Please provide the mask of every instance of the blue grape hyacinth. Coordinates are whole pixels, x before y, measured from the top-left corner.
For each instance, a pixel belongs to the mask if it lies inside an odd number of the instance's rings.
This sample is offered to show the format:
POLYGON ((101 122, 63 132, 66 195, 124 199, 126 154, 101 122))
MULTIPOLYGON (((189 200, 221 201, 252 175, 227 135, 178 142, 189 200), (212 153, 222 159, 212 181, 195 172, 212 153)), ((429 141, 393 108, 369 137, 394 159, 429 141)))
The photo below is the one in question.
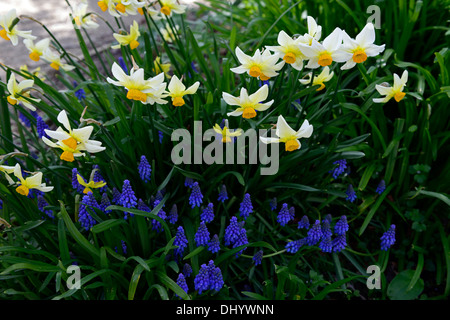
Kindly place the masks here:
POLYGON ((395 242, 396 241, 395 236, 395 230, 396 226, 393 224, 392 224, 389 229, 384 233, 380 239, 381 241, 381 250, 387 251, 395 242))
MULTIPOLYGON (((119 201, 119 203, 122 207, 129 208, 135 208, 137 204, 137 199, 133 190, 130 184, 130 180, 124 180, 122 191, 119 201)), ((124 219, 128 219, 128 213, 131 217, 135 215, 132 214, 127 212, 124 212, 124 219)))
POLYGON ((335 252, 339 252, 344 249, 347 245, 346 238, 346 234, 341 234, 343 235, 337 235, 332 241, 332 251, 335 252))
POLYGON ((290 211, 289 211, 287 203, 283 203, 282 207, 277 217, 277 221, 281 226, 285 226, 291 219, 290 211))
POLYGON ((223 280, 222 273, 219 267, 216 267, 213 260, 210 260, 208 265, 202 264, 199 272, 195 278, 194 281, 195 288, 200 295, 204 291, 211 290, 218 291, 222 288, 224 283, 223 280))
POLYGON ((96 220, 92 218, 91 214, 87 211, 89 207, 92 211, 94 207, 95 208, 101 208, 94 197, 92 192, 89 192, 85 195, 84 195, 79 207, 79 214, 78 212, 79 219, 78 219, 82 227, 87 231, 93 227, 97 222, 96 220))
POLYGON ((200 246, 207 246, 210 239, 210 234, 206 226, 205 222, 202 221, 195 235, 195 240, 197 247, 200 246))
POLYGON ((214 208, 213 203, 209 203, 207 207, 203 209, 203 210, 200 216, 200 220, 206 222, 204 223, 209 223, 213 221, 214 217, 214 208))
POLYGON ((219 238, 217 234, 215 234, 208 243, 208 250, 212 253, 217 253, 220 249, 220 243, 219 238))
POLYGON ((175 224, 178 220, 178 213, 177 206, 178 205, 174 204, 169 212, 169 213, 167 217, 168 221, 172 224, 175 224))
POLYGON ((191 206, 191 208, 200 207, 203 202, 203 196, 200 189, 198 182, 194 182, 194 183, 192 186, 192 190, 191 194, 189 198, 189 203, 191 206))
MULTIPOLYGON (((163 231, 164 230, 162 225, 161 222, 155 219, 152 219, 152 230, 154 230, 158 233, 163 231)), ((157 216, 163 220, 165 220, 167 217, 166 213, 162 208, 158 211, 157 216)), ((161 201, 157 200, 154 203, 154 209, 160 202, 161 201)))
POLYGON ((185 180, 184 185, 189 188, 192 188, 195 182, 192 178, 186 177, 185 180))
POLYGON ((385 181, 383 180, 381 180, 378 185, 375 192, 380 195, 385 191, 386 187, 385 181))
POLYGON ((188 243, 188 241, 185 235, 184 228, 180 225, 177 229, 177 230, 173 244, 174 246, 178 246, 178 248, 174 249, 174 254, 175 258, 180 258, 183 256, 184 252, 187 247, 188 243))
POLYGON ((347 163, 346 159, 343 159, 332 162, 337 166, 332 170, 329 172, 332 173, 333 178, 336 179, 342 174, 344 173, 347 168, 347 163))
POLYGON ((227 246, 235 242, 235 241, 239 235, 240 231, 242 227, 238 221, 236 216, 233 216, 230 220, 230 222, 225 231, 224 239, 227 246))
POLYGON ((107 210, 105 209, 111 205, 111 203, 108 196, 106 192, 105 191, 102 195, 101 201, 100 204, 100 208, 103 212, 107 214, 111 213, 111 210, 107 210))
POLYGON ((193 271, 191 266, 187 263, 185 263, 183 267, 183 268, 182 272, 185 277, 186 278, 191 276, 189 275, 191 275, 193 271))
POLYGON ((151 166, 148 161, 144 154, 140 157, 140 161, 138 167, 138 172, 141 179, 144 183, 148 183, 151 179, 151 173, 152 171, 151 166))
POLYGON ((240 205, 239 212, 240 212, 240 216, 244 218, 245 219, 253 212, 253 208, 250 195, 249 193, 246 193, 243 200, 240 205))
POLYGON ((330 238, 332 236, 332 232, 331 230, 329 221, 325 219, 326 220, 323 220, 321 229, 322 233, 322 239, 330 238))
POLYGON ((324 252, 330 253, 332 250, 332 243, 331 236, 326 236, 328 237, 323 238, 319 244, 319 248, 324 252))
POLYGON ((277 208, 277 199, 275 196, 274 198, 270 200, 269 205, 270 205, 270 209, 271 211, 275 211, 277 208))
MULTIPOLYGON (((241 228, 237 237, 234 242, 232 247, 235 248, 239 247, 240 246, 245 245, 249 243, 248 240, 246 230, 243 228, 241 228)), ((247 247, 246 247, 241 250, 237 252, 235 256, 238 257, 242 254, 243 251, 247 249, 247 247)))
POLYGON ((285 247, 287 252, 293 254, 297 252, 300 248, 306 244, 306 238, 304 239, 300 239, 295 241, 291 241, 287 243, 285 247))
POLYGON ((223 184, 221 187, 218 197, 218 201, 223 202, 226 200, 228 200, 228 195, 226 186, 223 184))
POLYGON ((253 261, 255 265, 256 266, 261 264, 263 256, 263 250, 260 250, 255 253, 255 254, 252 258, 253 261))
POLYGON ((347 194, 347 196, 346 200, 352 203, 357 199, 357 197, 356 193, 353 188, 352 184, 349 184, 347 189, 345 193, 347 194))
POLYGON ((306 240, 308 245, 314 245, 320 240, 322 236, 322 232, 320 222, 320 220, 316 220, 315 223, 310 229, 307 234, 307 240, 306 240))
POLYGON ((335 234, 340 235, 345 235, 345 234, 349 229, 347 218, 344 214, 336 223, 334 229, 335 234))
POLYGON ((48 203, 42 195, 38 195, 37 198, 37 202, 38 208, 41 212, 45 213, 48 217, 53 218, 54 218, 53 211, 54 210, 44 209, 49 205, 48 203))
MULTIPOLYGON (((184 273, 180 273, 178 276, 176 283, 187 293, 188 293, 188 286, 186 282, 185 276, 182 274, 184 273)), ((181 299, 176 293, 175 295, 181 299)))
POLYGON ((308 217, 305 214, 298 223, 298 229, 303 229, 301 228, 308 229, 310 225, 308 217))

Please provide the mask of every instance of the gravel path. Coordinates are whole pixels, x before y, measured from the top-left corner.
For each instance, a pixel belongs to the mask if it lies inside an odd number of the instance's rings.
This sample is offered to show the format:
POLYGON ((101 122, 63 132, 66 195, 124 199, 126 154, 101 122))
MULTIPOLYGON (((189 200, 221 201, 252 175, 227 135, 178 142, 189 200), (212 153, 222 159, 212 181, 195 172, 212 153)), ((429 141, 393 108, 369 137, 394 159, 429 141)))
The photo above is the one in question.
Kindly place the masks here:
MULTIPOLYGON (((15 7, 18 15, 23 15, 30 16, 44 24, 54 35, 67 51, 79 57, 82 57, 81 51, 79 47, 75 32, 69 17, 70 10, 65 0, 0 0, 0 14, 4 14, 15 7)), ((49 70, 48 64, 42 60, 35 62, 30 60, 28 51, 20 39, 18 46, 14 46, 10 43, 0 38, 0 62, 13 68, 17 68, 26 64, 31 71, 38 67, 45 71, 49 70)), ((98 29, 90 29, 89 34, 99 51, 115 43, 111 30, 100 18, 95 21, 100 25, 98 29)), ((28 19, 24 19, 19 22, 19 30, 33 30, 32 34, 37 37, 36 41, 45 37, 49 37, 48 33, 37 23, 28 19)), ((97 13, 111 24, 115 28, 117 25, 113 17, 106 12, 102 12, 97 4, 97 0, 88 0, 89 10, 97 13)), ((135 18, 139 23, 143 16, 137 15, 133 16, 122 17, 125 25, 129 26, 135 18)), ((193 0, 180 1, 192 7, 193 0)), ((79 2, 75 0, 69 0, 72 6, 79 2)), ((0 79, 4 79, 4 73, 0 69, 0 79)))

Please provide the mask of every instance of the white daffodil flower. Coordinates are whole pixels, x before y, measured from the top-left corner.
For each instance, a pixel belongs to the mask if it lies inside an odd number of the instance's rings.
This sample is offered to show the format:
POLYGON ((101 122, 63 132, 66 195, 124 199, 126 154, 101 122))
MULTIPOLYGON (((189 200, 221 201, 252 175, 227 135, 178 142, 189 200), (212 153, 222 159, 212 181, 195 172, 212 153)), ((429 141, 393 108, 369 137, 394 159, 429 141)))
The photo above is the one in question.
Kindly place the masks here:
POLYGON ((311 45, 313 39, 317 41, 319 41, 321 37, 322 29, 322 27, 316 23, 315 19, 310 16, 307 17, 308 32, 304 34, 303 38, 302 39, 305 44, 311 45))
POLYGON ((74 9, 72 14, 75 24, 78 29, 82 28, 89 29, 95 29, 99 27, 99 25, 93 20, 93 16, 91 15, 87 15, 87 11, 88 5, 87 3, 78 3, 80 4, 76 5, 74 9))
POLYGON ((36 37, 31 35, 32 31, 22 31, 17 29, 15 20, 18 19, 16 9, 12 9, 4 15, 0 15, 0 37, 8 41, 10 41, 15 47, 18 43, 18 38, 20 37, 32 40, 36 40, 36 37))
POLYGON ((124 87, 128 90, 127 99, 141 101, 144 105, 149 103, 153 105, 154 103, 163 104, 168 102, 162 99, 168 96, 165 90, 167 85, 164 81, 164 73, 161 73, 154 77, 147 80, 144 79, 144 71, 141 67, 137 69, 133 68, 130 71, 130 75, 127 75, 117 63, 113 63, 112 70, 112 74, 118 80, 114 80, 108 77, 107 81, 112 84, 124 87))
MULTIPOLYGON (((324 82, 328 82, 333 77, 334 73, 334 72, 329 73, 331 72, 328 66, 326 66, 319 75, 315 75, 312 84, 313 86, 317 85, 321 86, 315 91, 319 91, 325 88, 325 86, 324 82)), ((299 82, 305 85, 307 85, 311 83, 311 79, 312 73, 310 73, 306 75, 304 79, 300 79, 299 82)))
POLYGON ((46 38, 34 43, 34 41, 30 39, 24 39, 23 43, 29 51, 30 52, 29 57, 32 60, 37 62, 43 54, 49 47, 50 43, 50 38, 46 38))
POLYGON ((286 32, 280 31, 278 35, 277 41, 280 46, 266 46, 267 49, 277 54, 279 58, 283 59, 286 63, 290 64, 294 69, 299 70, 303 69, 303 61, 305 58, 298 44, 300 43, 304 43, 303 37, 299 37, 295 39, 291 38, 286 32))
POLYGON ((169 43, 172 43, 176 38, 176 34, 178 34, 179 28, 178 24, 177 26, 176 24, 173 30, 168 23, 166 23, 165 28, 160 28, 160 31, 164 40, 169 43))
POLYGON ((388 102, 393 97, 398 103, 407 95, 403 91, 408 79, 408 71, 405 69, 401 77, 394 73, 393 77, 394 79, 394 83, 392 87, 388 86, 380 85, 376 85, 375 87, 378 92, 385 97, 381 98, 375 98, 372 100, 376 103, 384 103, 388 102))
POLYGON ((36 189, 42 192, 48 192, 53 190, 54 186, 46 186, 46 183, 42 183, 43 173, 39 172, 25 179, 23 178, 21 166, 18 163, 14 168, 14 175, 19 179, 18 186, 15 191, 22 195, 28 196, 30 189, 36 189))
POLYGON ((350 38, 347 33, 343 30, 343 44, 341 50, 352 54, 352 56, 341 68, 341 70, 345 70, 353 68, 357 63, 362 63, 367 60, 367 57, 372 57, 377 55, 384 51, 386 45, 375 45, 375 31, 374 27, 372 23, 368 23, 354 39, 350 38))
POLYGON ((71 65, 62 62, 59 54, 53 51, 48 48, 44 52, 42 56, 43 59, 50 63, 50 66, 54 69, 58 71, 60 68, 66 71, 70 71, 74 69, 75 69, 75 67, 71 65))
POLYGON ((139 46, 139 42, 137 40, 140 35, 139 29, 139 25, 135 19, 130 27, 130 33, 125 35, 123 34, 114 33, 113 36, 118 42, 119 44, 111 46, 112 49, 118 49, 122 46, 126 46, 129 45, 132 50, 138 47, 139 46))
POLYGON ((304 44, 299 44, 300 48, 305 56, 309 59, 308 63, 305 67, 312 69, 318 68, 320 66, 329 66, 333 61, 338 62, 345 62, 349 60, 352 56, 352 54, 341 50, 342 40, 343 34, 341 28, 336 28, 329 36, 324 39, 322 44, 316 40, 312 38, 311 46, 304 44))
POLYGON ((17 83, 16 79, 14 74, 11 74, 7 84, 7 88, 10 94, 7 98, 7 100, 12 106, 20 102, 26 107, 34 112, 36 109, 29 101, 24 98, 25 97, 35 102, 39 102, 42 100, 35 98, 31 98, 29 92, 30 88, 32 88, 34 84, 34 80, 28 79, 24 80, 19 83, 17 83))
POLYGON ((188 88, 186 89, 185 85, 182 82, 176 75, 174 75, 171 80, 168 86, 168 92, 169 90, 168 97, 169 95, 172 99, 172 103, 175 107, 182 106, 186 103, 185 102, 183 98, 184 95, 191 94, 195 94, 198 89, 200 82, 198 81, 196 82, 188 88))
POLYGON ((254 118, 257 114, 256 110, 257 111, 265 111, 273 104, 274 100, 263 103, 263 101, 267 99, 269 91, 269 87, 265 84, 257 91, 249 96, 247 91, 245 88, 241 88, 240 95, 241 96, 235 97, 228 93, 223 92, 223 98, 228 105, 235 106, 240 106, 235 111, 226 114, 228 116, 241 116, 246 119, 254 118))
POLYGON ((115 4, 115 8, 119 14, 125 16, 130 15, 134 15, 138 14, 138 9, 143 7, 145 4, 144 2, 140 2, 136 0, 114 0, 115 4))
POLYGON ((115 5, 114 0, 101 0, 97 2, 97 4, 103 12, 107 11, 107 9, 111 16, 118 17, 120 17, 120 15, 115 9, 115 5))
POLYGON ((219 124, 215 124, 213 128, 214 131, 220 135, 223 143, 227 143, 232 142, 232 138, 242 135, 243 131, 242 129, 238 129, 231 131, 228 127, 228 120, 225 120, 225 123, 223 128, 223 130, 219 124))
POLYGON ((181 5, 177 3, 177 0, 160 0, 161 7, 160 12, 169 17, 173 14, 171 13, 174 12, 178 14, 182 14, 186 11, 186 7, 185 5, 181 5))
POLYGON ((278 71, 285 65, 285 61, 278 62, 279 58, 279 54, 271 54, 269 50, 265 50, 262 54, 258 48, 252 57, 247 55, 238 47, 236 47, 236 55, 241 65, 237 67, 229 69, 233 72, 238 74, 247 73, 251 76, 259 79, 263 81, 269 80, 270 78, 278 75, 277 71, 278 71))
POLYGON ((15 167, 12 166, 0 165, 0 172, 4 174, 5 176, 5 177, 10 185, 13 184, 14 184, 14 182, 9 175, 10 174, 14 172, 15 167))
POLYGON ((309 124, 308 120, 305 120, 298 131, 296 131, 289 126, 282 115, 280 115, 277 122, 276 129, 276 135, 280 138, 264 137, 259 137, 262 142, 267 144, 272 143, 278 143, 282 142, 285 143, 285 151, 293 151, 301 148, 301 144, 299 138, 308 138, 312 135, 313 131, 313 126, 309 124))
POLYGON ((93 130, 93 126, 86 126, 82 128, 72 129, 65 110, 62 110, 58 115, 57 119, 64 127, 67 131, 60 127, 58 127, 55 131, 47 129, 45 129, 45 133, 51 138, 58 140, 58 142, 54 143, 44 136, 42 138, 44 142, 51 147, 55 148, 59 148, 63 150, 63 153, 60 158, 71 163, 75 157, 84 156, 84 153, 80 152, 85 150, 90 153, 96 153, 105 150, 105 147, 102 147, 100 141, 92 140, 89 139, 93 130))

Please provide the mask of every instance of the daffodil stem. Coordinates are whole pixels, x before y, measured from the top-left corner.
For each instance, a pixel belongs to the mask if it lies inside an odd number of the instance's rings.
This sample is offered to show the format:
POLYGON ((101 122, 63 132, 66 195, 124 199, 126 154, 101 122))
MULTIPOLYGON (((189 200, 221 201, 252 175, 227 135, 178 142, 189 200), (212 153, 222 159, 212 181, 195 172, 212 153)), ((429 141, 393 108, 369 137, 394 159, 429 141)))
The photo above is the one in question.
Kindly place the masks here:
POLYGON ((370 83, 368 78, 367 75, 367 71, 365 67, 360 63, 357 64, 358 69, 360 72, 367 86, 369 86, 370 83))

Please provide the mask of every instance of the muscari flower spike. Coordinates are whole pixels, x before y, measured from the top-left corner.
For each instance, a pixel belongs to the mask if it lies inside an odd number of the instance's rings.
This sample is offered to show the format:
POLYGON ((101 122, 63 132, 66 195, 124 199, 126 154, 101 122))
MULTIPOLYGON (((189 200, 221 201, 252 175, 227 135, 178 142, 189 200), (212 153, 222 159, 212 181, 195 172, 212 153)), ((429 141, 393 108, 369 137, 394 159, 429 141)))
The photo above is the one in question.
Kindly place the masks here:
POLYGON ((332 243, 331 236, 327 236, 327 237, 322 238, 321 242, 319 244, 319 248, 324 252, 330 253, 332 250, 332 243))
POLYGON ((88 192, 87 194, 83 196, 82 202, 80 204, 79 211, 78 216, 79 214, 79 221, 82 227, 84 227, 86 231, 87 231, 93 227, 97 222, 96 220, 92 218, 91 214, 87 211, 89 207, 92 211, 94 207, 95 208, 101 208, 94 197, 92 192, 88 192))
POLYGON ((229 224, 225 230, 224 241, 225 239, 225 245, 229 245, 232 243, 234 243, 238 236, 241 228, 242 228, 238 221, 236 216, 233 216, 230 220, 229 224))
POLYGON ((49 127, 45 121, 44 122, 43 118, 38 115, 36 115, 36 130, 39 138, 42 139, 42 137, 47 137, 48 139, 48 136, 45 131, 45 130, 49 129, 49 127))
POLYGON ((334 179, 337 179, 337 177, 344 173, 347 167, 347 163, 346 159, 342 159, 334 162, 332 163, 336 165, 336 166, 333 170, 329 171, 332 175, 334 179))
MULTIPOLYGON (((232 247, 235 248, 240 246, 245 245, 249 243, 248 240, 246 230, 242 227, 240 230, 238 235, 235 241, 234 242, 232 247)), ((247 247, 244 248, 235 254, 236 258, 240 256, 241 255, 243 251, 247 249, 247 247)))
MULTIPOLYGON (((185 275, 184 277, 183 273, 180 273, 178 276, 176 284, 177 283, 187 294, 188 292, 188 286, 186 282, 185 275)), ((181 299, 176 293, 175 295, 181 299)))
MULTIPOLYGON (((152 230, 154 230, 159 233, 160 232, 164 230, 160 221, 153 219, 152 222, 152 230)), ((166 212, 161 208, 157 214, 157 216, 164 220, 167 218, 166 212)), ((154 205, 155 208, 160 202, 159 200, 155 200, 154 205)))
POLYGON ((346 200, 351 202, 352 204, 357 198, 357 196, 355 191, 354 190, 352 185, 350 183, 345 193, 347 194, 347 196, 346 200))
POLYGON ((195 288, 200 295, 204 291, 211 290, 220 291, 224 283, 222 275, 220 268, 215 266, 213 260, 210 260, 208 265, 204 264, 201 265, 201 268, 197 276, 195 277, 194 282, 195 288))
POLYGON ((103 212, 107 214, 111 213, 111 210, 106 210, 111 204, 111 203, 108 196, 106 192, 105 191, 102 195, 100 206, 100 208, 103 212))
POLYGON ((221 187, 218 197, 218 201, 223 202, 226 200, 228 200, 228 196, 226 186, 223 184, 221 187))
POLYGON ((193 271, 191 266, 187 263, 185 263, 183 267, 182 274, 183 272, 183 275, 187 278, 188 276, 189 278, 192 273, 192 271, 193 271))
POLYGON ((119 204, 121 195, 120 191, 116 188, 114 186, 112 193, 112 203, 117 204, 119 204))
POLYGON ((53 219, 54 218, 53 211, 54 210, 44 209, 49 205, 48 203, 42 195, 38 195, 37 198, 37 205, 39 210, 44 213, 49 217, 53 219))
POLYGON ((336 223, 334 229, 335 234, 340 235, 345 235, 345 234, 349 229, 347 218, 344 214, 336 223))
POLYGON ((275 211, 277 207, 277 198, 275 197, 272 199, 271 199, 269 203, 271 211, 275 211))
POLYGON ((96 183, 101 183, 105 182, 105 184, 104 186, 99 188, 99 191, 103 193, 104 192, 107 190, 107 186, 105 180, 101 174, 100 168, 99 165, 95 164, 94 166, 93 164, 93 181, 96 183))
POLYGON ((217 234, 215 234, 208 243, 208 250, 212 253, 217 253, 220 249, 220 242, 217 234))
POLYGON ((252 259, 255 265, 256 266, 261 264, 263 256, 263 250, 260 250, 256 252, 252 259))
POLYGON ((210 223, 214 218, 214 208, 213 203, 209 203, 207 207, 203 209, 203 210, 200 216, 200 220, 206 223, 210 223))
POLYGON ((195 235, 195 240, 197 247, 200 246, 207 246, 210 239, 210 234, 206 226, 205 222, 202 221, 195 235))
POLYGON ((151 166, 148 161, 144 154, 143 156, 142 154, 138 167, 138 170, 141 180, 146 183, 150 181, 151 177, 151 173, 152 171, 151 166))
POLYGON ((174 252, 175 258, 181 258, 183 255, 184 251, 187 247, 188 241, 185 235, 184 229, 182 226, 178 226, 175 238, 173 245, 179 247, 175 249, 174 248, 174 252))
POLYGON ((337 235, 332 241, 332 251, 335 252, 339 252, 345 248, 347 244, 346 239, 346 234, 341 234, 343 235, 337 235))
POLYGON ((186 176, 184 185, 189 188, 192 188, 194 183, 196 182, 191 178, 187 177, 186 176))
MULTIPOLYGON (((86 99, 86 93, 83 88, 81 88, 79 89, 74 91, 74 93, 76 97, 79 101, 86 99)), ((75 80, 73 83, 74 89, 78 86, 78 84, 75 80)))
POLYGON ((396 241, 395 236, 395 229, 396 227, 393 223, 390 227, 390 229, 384 233, 380 239, 381 241, 381 250, 387 251, 395 242, 396 241))
POLYGON ((250 195, 249 193, 246 193, 243 200, 240 205, 239 212, 240 212, 240 216, 244 218, 245 219, 253 212, 253 208, 250 195))
MULTIPOLYGON (((133 190, 130 184, 130 180, 124 180, 122 191, 119 201, 118 200, 120 206, 127 208, 135 208, 137 204, 137 199, 133 190)), ((134 216, 132 213, 124 212, 124 219, 128 219, 128 215, 133 216, 134 216)))
POLYGON ((302 229, 303 228, 308 229, 310 225, 308 217, 305 214, 298 223, 298 229, 302 229))
POLYGON ((331 238, 332 234, 329 221, 326 219, 324 219, 322 223, 321 232, 322 230, 322 240, 324 239, 331 238))
POLYGON ((191 208, 195 208, 196 206, 200 207, 200 206, 203 202, 203 196, 200 189, 198 182, 194 182, 193 187, 192 185, 192 190, 191 194, 189 198, 189 203, 191 206, 191 208))
POLYGON ((291 219, 291 216, 288 208, 288 204, 287 203, 283 203, 282 207, 277 217, 277 221, 281 226, 285 226, 291 219))
POLYGON ((292 241, 288 242, 285 247, 287 252, 290 253, 295 254, 302 246, 306 244, 306 239, 298 239, 300 240, 292 241))
POLYGON ((311 246, 311 245, 315 245, 321 238, 322 236, 322 232, 320 222, 320 220, 316 220, 315 223, 310 229, 307 234, 307 244, 311 246))
POLYGON ((78 192, 78 193, 82 193, 84 189, 84 187, 80 184, 79 184, 77 176, 79 175, 77 168, 73 168, 72 171, 72 188, 78 192))
POLYGON ((174 204, 171 209, 167 217, 168 221, 172 224, 174 224, 176 223, 178 219, 178 215, 177 206, 178 205, 174 204))
POLYGON ((379 194, 380 195, 385 191, 386 187, 385 181, 382 179, 379 183, 377 187, 375 192, 379 194))

